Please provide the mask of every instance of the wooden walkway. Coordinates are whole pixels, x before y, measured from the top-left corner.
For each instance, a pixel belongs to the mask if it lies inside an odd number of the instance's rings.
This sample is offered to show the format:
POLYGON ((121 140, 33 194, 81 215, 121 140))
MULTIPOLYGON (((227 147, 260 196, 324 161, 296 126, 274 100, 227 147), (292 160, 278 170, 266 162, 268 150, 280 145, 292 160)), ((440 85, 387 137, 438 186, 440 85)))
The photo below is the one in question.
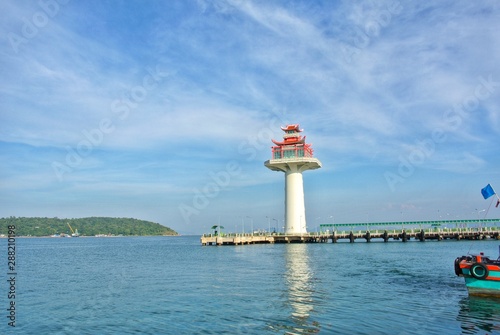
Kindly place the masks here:
POLYGON ((500 228, 496 227, 483 227, 481 228, 450 228, 408 229, 360 230, 321 232, 298 235, 288 235, 276 233, 246 234, 204 234, 200 240, 202 245, 238 245, 268 243, 336 243, 343 240, 353 243, 357 240, 362 240, 369 242, 376 240, 387 242, 390 240, 406 242, 412 239, 417 241, 454 239, 457 240, 472 240, 495 239, 500 240, 500 228))

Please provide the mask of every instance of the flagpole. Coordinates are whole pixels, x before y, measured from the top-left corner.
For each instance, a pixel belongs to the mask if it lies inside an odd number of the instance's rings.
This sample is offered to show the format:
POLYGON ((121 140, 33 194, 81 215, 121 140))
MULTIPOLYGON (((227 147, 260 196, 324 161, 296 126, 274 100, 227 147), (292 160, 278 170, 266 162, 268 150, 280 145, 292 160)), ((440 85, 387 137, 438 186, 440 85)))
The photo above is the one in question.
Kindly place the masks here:
POLYGON ((485 219, 493 202, 494 198, 492 196, 491 200, 492 199, 487 210, 486 211, 483 219, 485 219))
MULTIPOLYGON (((493 191, 495 196, 497 197, 497 201, 498 201, 496 206, 495 207, 499 206, 498 205, 498 202, 500 202, 500 198, 498 194, 496 193, 492 187, 491 187, 493 191)), ((491 207, 491 204, 490 205, 491 207)))

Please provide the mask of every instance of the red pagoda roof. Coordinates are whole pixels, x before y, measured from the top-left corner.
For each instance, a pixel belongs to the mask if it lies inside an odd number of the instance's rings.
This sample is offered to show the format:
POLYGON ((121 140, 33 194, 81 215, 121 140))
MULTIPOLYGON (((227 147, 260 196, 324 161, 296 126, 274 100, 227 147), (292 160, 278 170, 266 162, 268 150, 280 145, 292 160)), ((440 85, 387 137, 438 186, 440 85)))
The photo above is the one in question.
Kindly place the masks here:
MULTIPOLYGON (((272 157, 271 162, 278 161, 284 159, 288 162, 296 162, 306 160, 313 157, 313 150, 310 144, 305 144, 306 136, 301 136, 302 129, 300 129, 299 124, 289 124, 280 128, 284 131, 282 142, 272 139, 272 142, 276 145, 272 147, 272 157)), ((268 166, 266 161, 266 166, 268 166)))
POLYGON ((291 125, 287 125, 286 127, 282 127, 280 128, 284 131, 289 131, 294 130, 298 132, 302 132, 304 130, 299 129, 299 124, 293 124, 291 125))
POLYGON ((293 137, 285 138, 283 142, 279 142, 273 139, 272 140, 273 143, 280 146, 284 145, 303 144, 305 143, 305 139, 306 137, 299 136, 297 137, 293 137))
POLYGON ((272 142, 277 145, 280 146, 287 145, 304 144, 305 142, 305 136, 301 136, 299 133, 304 131, 300 129, 299 124, 292 124, 280 128, 286 133, 283 137, 283 141, 277 141, 273 139, 272 142))

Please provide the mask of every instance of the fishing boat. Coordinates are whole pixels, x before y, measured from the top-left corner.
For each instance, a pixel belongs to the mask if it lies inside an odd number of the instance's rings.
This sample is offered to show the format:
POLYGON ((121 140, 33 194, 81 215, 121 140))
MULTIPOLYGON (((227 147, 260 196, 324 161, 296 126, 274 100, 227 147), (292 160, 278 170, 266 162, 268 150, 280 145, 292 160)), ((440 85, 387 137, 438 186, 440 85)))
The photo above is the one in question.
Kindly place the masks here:
POLYGON ((69 223, 66 224, 69 226, 69 227, 72 233, 71 235, 68 235, 68 237, 78 237, 80 236, 77 229, 73 230, 73 229, 69 223))
POLYGON ((482 252, 478 255, 470 255, 458 257, 455 260, 455 275, 464 277, 466 286, 470 296, 481 296, 496 297, 500 298, 500 256, 495 261, 486 256, 482 252))

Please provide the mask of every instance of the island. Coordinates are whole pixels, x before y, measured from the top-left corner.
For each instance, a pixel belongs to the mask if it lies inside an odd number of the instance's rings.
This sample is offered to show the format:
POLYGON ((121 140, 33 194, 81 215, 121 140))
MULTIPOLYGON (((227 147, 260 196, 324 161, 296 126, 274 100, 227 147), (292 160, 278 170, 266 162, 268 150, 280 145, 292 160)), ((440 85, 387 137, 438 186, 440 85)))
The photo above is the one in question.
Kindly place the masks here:
POLYGON ((8 232, 8 226, 16 226, 16 236, 39 237, 50 236, 54 237, 65 236, 71 237, 80 236, 175 236, 179 234, 172 229, 154 222, 130 218, 97 217, 77 218, 68 219, 53 217, 55 218, 39 217, 16 217, 12 216, 7 218, 0 218, 0 235, 7 236, 8 232))

